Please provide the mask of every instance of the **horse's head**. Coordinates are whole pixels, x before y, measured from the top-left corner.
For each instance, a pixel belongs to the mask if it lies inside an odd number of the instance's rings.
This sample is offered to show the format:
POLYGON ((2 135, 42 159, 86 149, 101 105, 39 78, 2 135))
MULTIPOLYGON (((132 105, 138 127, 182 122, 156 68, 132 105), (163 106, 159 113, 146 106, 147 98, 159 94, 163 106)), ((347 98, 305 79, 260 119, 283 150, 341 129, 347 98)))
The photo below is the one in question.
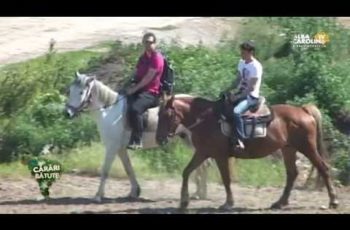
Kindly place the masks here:
POLYGON ((168 138, 174 136, 177 128, 181 122, 178 111, 174 105, 174 101, 175 99, 174 94, 173 96, 166 98, 164 98, 161 104, 159 109, 158 120, 158 124, 156 134, 156 140, 159 145, 163 145, 167 143, 168 142, 168 138))
POLYGON ((65 110, 66 114, 69 118, 73 118, 74 117, 80 112, 84 109, 89 106, 91 99, 91 93, 95 77, 84 75, 86 74, 81 74, 77 72, 74 80, 69 87, 69 93, 68 91, 69 96, 68 101, 66 104, 65 110))

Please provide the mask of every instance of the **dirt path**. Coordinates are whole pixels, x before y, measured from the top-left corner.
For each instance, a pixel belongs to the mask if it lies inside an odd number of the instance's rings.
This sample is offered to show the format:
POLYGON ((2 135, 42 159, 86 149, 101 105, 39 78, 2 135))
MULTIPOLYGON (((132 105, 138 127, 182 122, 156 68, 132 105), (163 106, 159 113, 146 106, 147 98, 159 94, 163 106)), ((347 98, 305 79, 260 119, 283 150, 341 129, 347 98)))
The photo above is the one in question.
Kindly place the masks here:
MULTIPOLYGON (((43 54, 47 51, 49 42, 52 38, 56 40, 56 47, 59 52, 73 50, 77 50, 91 46, 103 41, 112 40, 120 40, 126 42, 139 42, 141 36, 144 31, 148 30, 156 32, 158 37, 166 41, 175 40, 181 44, 197 44, 200 40, 206 45, 212 45, 220 41, 222 35, 235 36, 240 25, 241 17, 133 17, 0 17, 0 66, 11 63, 21 61, 39 56, 43 54)), ((349 28, 350 23, 350 17, 338 17, 339 22, 349 28)))
POLYGON ((112 40, 119 40, 132 43, 139 42, 143 32, 147 30, 156 32, 159 38, 165 41, 176 40, 181 44, 195 44, 202 40, 205 45, 210 45, 216 43, 220 40, 222 34, 228 31, 235 32, 238 27, 240 18, 207 18, 185 17, 96 17, 8 17, 2 17, 0 20, 0 65, 21 61, 41 55, 47 51, 49 42, 53 38, 56 42, 56 47, 59 52, 71 50, 77 50, 91 46, 103 41, 112 40))
MULTIPOLYGON (((96 177, 85 177, 74 175, 64 175, 61 179, 53 185, 51 193, 52 197, 52 201, 38 201, 36 198, 40 197, 36 183, 33 179, 29 178, 16 179, 2 179, 0 183, 0 213, 136 213, 155 213, 153 214, 178 213, 177 209, 179 202, 180 181, 171 179, 159 181, 153 180, 141 180, 140 182, 142 189, 142 198, 133 201, 125 198, 129 191, 129 183, 125 180, 109 179, 106 188, 106 197, 100 205, 91 200, 95 193, 100 179, 96 177)), ((338 210, 323 210, 320 206, 327 206, 328 200, 326 191, 293 190, 290 201, 290 206, 283 210, 272 211, 266 209, 273 202, 277 199, 282 191, 282 188, 276 188, 270 187, 262 188, 244 187, 234 184, 232 187, 234 192, 235 202, 235 208, 231 213, 322 213, 350 213, 350 188, 344 188, 339 191, 341 206, 338 210)), ((196 200, 190 202, 189 213, 221 213, 216 209, 225 201, 225 194, 223 186, 214 183, 209 185, 208 199, 200 201, 196 200)), ((190 191, 194 191, 194 185, 190 184, 190 191)))

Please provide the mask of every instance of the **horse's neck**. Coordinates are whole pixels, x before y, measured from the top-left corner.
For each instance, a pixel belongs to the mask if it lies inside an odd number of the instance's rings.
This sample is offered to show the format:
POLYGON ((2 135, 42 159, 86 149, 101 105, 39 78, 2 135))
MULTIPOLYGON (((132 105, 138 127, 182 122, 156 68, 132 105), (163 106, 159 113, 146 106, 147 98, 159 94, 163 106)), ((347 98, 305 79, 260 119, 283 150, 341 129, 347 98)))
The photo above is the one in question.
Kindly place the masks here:
POLYGON ((118 95, 118 93, 114 91, 107 86, 105 85, 101 82, 97 80, 95 80, 95 103, 100 104, 102 108, 103 107, 106 107, 111 105, 115 103, 117 99, 118 95))
POLYGON ((212 112, 213 106, 214 106, 214 102, 206 100, 207 99, 197 98, 193 98, 190 100, 181 100, 181 103, 179 103, 178 111, 182 114, 183 118, 182 120, 182 124, 186 126, 190 126, 191 125, 199 119, 203 119, 208 113, 212 112))

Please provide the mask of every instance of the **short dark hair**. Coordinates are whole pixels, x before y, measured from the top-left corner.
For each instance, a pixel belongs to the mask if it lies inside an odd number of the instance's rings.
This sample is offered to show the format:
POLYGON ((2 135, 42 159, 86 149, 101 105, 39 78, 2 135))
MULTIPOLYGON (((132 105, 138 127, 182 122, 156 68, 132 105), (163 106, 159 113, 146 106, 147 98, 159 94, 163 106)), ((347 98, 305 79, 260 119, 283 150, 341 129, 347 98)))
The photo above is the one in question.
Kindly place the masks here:
POLYGON ((142 39, 143 43, 147 38, 151 37, 155 38, 154 39, 155 44, 157 40, 155 34, 151 32, 148 32, 144 34, 142 39))
POLYGON ((249 40, 250 41, 244 41, 244 42, 240 44, 240 49, 246 50, 251 52, 255 52, 255 45, 253 41, 249 40))

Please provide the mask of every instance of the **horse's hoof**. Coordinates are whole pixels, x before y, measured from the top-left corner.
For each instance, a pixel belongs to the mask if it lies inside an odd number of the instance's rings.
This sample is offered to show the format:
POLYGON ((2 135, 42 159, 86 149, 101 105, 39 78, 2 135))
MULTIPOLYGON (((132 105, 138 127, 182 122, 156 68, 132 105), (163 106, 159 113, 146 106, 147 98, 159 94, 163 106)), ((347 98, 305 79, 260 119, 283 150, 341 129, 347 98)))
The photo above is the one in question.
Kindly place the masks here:
POLYGON ((339 201, 336 200, 332 202, 329 204, 329 209, 337 209, 339 205, 339 201))
POLYGON ((288 202, 283 203, 281 202, 275 202, 275 203, 271 205, 270 209, 281 209, 289 204, 288 203, 288 202))
POLYGON ((96 195, 93 199, 95 202, 100 203, 102 202, 102 197, 98 195, 96 195))
POLYGON ((177 211, 178 214, 186 214, 190 211, 185 207, 182 207, 180 206, 177 211))
POLYGON ((191 199, 196 200, 206 200, 207 198, 207 194, 199 193, 194 193, 191 197, 191 199))
POLYGON ((188 209, 187 208, 189 204, 189 201, 181 201, 179 209, 182 210, 188 209))
POLYGON ((139 185, 138 184, 136 191, 136 196, 137 198, 140 197, 141 193, 141 189, 139 185))
POLYGON ((197 194, 193 194, 190 198, 190 199, 195 200, 200 200, 201 199, 199 195, 197 194))
POLYGON ((233 209, 233 204, 231 204, 225 203, 225 204, 220 206, 219 209, 219 210, 226 211, 232 211, 233 209))
POLYGON ((51 199, 47 196, 39 196, 41 197, 37 197, 36 200, 37 201, 47 201, 51 199))
POLYGON ((140 187, 137 187, 136 190, 129 192, 131 193, 127 196, 130 198, 135 199, 140 197, 141 191, 140 187))

